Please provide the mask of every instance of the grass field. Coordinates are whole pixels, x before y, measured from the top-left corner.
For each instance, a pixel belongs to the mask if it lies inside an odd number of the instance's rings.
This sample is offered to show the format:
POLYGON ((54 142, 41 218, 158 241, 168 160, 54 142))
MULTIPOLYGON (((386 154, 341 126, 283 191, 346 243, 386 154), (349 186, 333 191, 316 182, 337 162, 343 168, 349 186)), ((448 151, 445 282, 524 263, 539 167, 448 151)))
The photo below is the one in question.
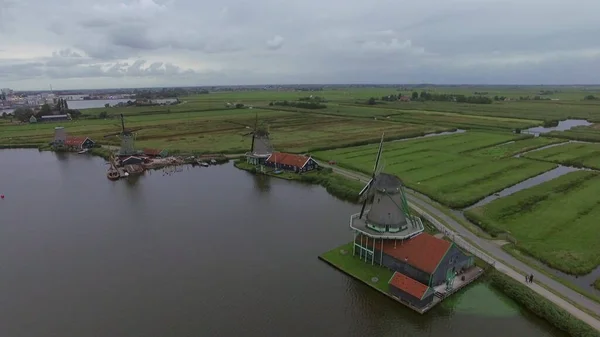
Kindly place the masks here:
POLYGON ((600 142, 600 124, 594 124, 590 126, 584 126, 576 127, 570 130, 560 132, 558 131, 554 131, 544 135, 544 136, 562 138, 580 141, 596 142, 600 142))
MULTIPOLYGON (((389 142, 384 145, 383 158, 386 172, 398 175, 407 186, 427 195, 433 199, 454 208, 462 208, 507 187, 556 167, 556 165, 515 158, 507 158, 495 160, 485 156, 469 156, 468 152, 524 138, 525 136, 508 134, 472 132, 443 136, 427 137, 413 140, 389 142)), ((312 153, 315 157, 324 160, 335 160, 339 165, 369 174, 371 173, 377 150, 377 144, 312 153)))
POLYGON ((468 153, 469 155, 482 156, 498 159, 503 158, 511 157, 516 155, 522 153, 546 146, 566 142, 564 140, 542 137, 535 137, 537 138, 532 138, 520 140, 513 142, 494 146, 472 151, 468 153))
MULTIPOLYGON (((305 152, 314 148, 337 147, 378 140, 382 131, 392 139, 420 136, 426 133, 444 131, 449 129, 441 126, 357 119, 256 109, 230 109, 215 111, 203 111, 192 113, 171 113, 148 115, 127 115, 126 120, 126 127, 144 128, 137 132, 136 143, 138 147, 164 148, 186 152, 215 152, 244 153, 251 147, 251 137, 242 135, 249 133, 255 122, 255 114, 258 114, 259 122, 268 125, 272 141, 277 150, 295 152, 305 152)), ((53 136, 55 123, 40 123, 36 124, 14 125, 0 124, 0 144, 40 144, 49 142, 53 136)), ((108 119, 83 119, 76 121, 61 123, 70 135, 84 135, 102 143, 118 145, 118 137, 102 138, 105 134, 120 131, 120 122, 118 118, 108 119)))
POLYGON ((352 255, 352 241, 350 243, 343 245, 321 255, 320 258, 324 260, 348 274, 362 281, 366 284, 388 295, 388 282, 394 273, 390 270, 380 266, 368 264, 361 260, 357 257, 352 255), (372 282, 373 277, 377 278, 378 282, 372 282), (346 252, 343 255, 342 251, 346 252))
POLYGON ((600 144, 580 143, 568 143, 566 144, 524 154, 524 157, 532 159, 557 163, 570 166, 591 168, 600 170, 600 144))
POLYGON ((594 288, 598 289, 599 291, 600 289, 600 278, 596 280, 595 281, 593 284, 594 288))
POLYGON ((551 267, 571 274, 580 275, 587 274, 600 264, 600 251, 594 248, 600 241, 600 232, 597 227, 597 220, 600 215, 600 202, 597 191, 600 187, 600 176, 597 172, 577 171, 560 177, 540 185, 516 193, 510 196, 498 199, 484 206, 467 211, 466 216, 494 235, 508 231, 517 241, 517 248, 538 259, 551 267))

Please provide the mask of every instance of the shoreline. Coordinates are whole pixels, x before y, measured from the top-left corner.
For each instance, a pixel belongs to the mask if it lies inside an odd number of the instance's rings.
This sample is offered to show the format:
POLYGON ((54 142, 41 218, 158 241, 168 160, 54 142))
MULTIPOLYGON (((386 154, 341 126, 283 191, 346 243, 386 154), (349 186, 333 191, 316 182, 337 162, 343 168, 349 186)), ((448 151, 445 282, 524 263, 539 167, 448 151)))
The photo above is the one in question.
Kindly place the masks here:
POLYGON ((359 199, 358 193, 363 187, 362 183, 348 179, 342 176, 335 174, 332 169, 322 167, 317 170, 301 173, 282 172, 281 174, 273 174, 271 169, 264 173, 257 172, 256 168, 252 165, 248 164, 242 159, 234 160, 234 167, 241 170, 248 172, 255 175, 264 175, 285 180, 296 181, 320 186, 324 187, 329 194, 341 200, 357 204, 359 199))

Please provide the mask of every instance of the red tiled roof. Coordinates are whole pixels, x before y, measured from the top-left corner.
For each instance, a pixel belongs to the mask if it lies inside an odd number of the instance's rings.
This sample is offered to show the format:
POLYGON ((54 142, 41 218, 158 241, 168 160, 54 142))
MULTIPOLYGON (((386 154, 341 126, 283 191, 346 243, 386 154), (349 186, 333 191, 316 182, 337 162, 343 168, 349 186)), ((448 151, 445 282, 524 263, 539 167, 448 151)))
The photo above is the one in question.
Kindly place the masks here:
POLYGON ((296 167, 302 168, 304 165, 310 158, 302 155, 290 154, 289 153, 273 152, 266 162, 274 163, 296 167))
POLYGON ((410 97, 406 96, 402 96, 398 99, 401 101, 409 101, 411 100, 410 97))
POLYGON ((419 299, 423 298, 426 292, 429 288, 428 286, 417 281, 405 275, 398 272, 395 272, 389 282, 389 284, 415 297, 419 299))
MULTIPOLYGON (((451 246, 451 243, 445 240, 437 238, 427 233, 422 233, 406 241, 396 240, 388 240, 383 240, 383 249, 384 253, 401 261, 405 261, 410 265, 430 274, 433 273, 451 246)), ((377 241, 376 249, 381 250, 381 241, 377 241)), ((372 239, 369 239, 369 246, 372 247, 372 239)), ((358 242, 361 238, 357 238, 358 242)))
POLYGON ((144 150, 143 148, 143 153, 147 155, 158 156, 161 152, 161 150, 155 149, 145 148, 144 150))
POLYGON ((79 146, 89 137, 87 137, 68 136, 67 137, 65 141, 65 145, 70 146, 79 146))

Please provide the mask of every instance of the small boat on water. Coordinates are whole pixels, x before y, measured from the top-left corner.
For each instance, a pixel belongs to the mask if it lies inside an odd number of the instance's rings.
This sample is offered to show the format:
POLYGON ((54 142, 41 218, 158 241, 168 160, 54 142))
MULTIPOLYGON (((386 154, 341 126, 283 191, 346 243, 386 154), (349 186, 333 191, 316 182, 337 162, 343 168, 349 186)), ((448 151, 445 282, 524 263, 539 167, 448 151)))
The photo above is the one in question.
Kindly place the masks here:
POLYGON ((211 165, 216 165, 217 163, 215 159, 211 159, 210 162, 211 165))
POLYGON ((84 154, 89 152, 89 149, 85 148, 87 149, 84 149, 78 152, 78 154, 84 154))
POLYGON ((118 171, 114 168, 112 167, 108 170, 107 175, 108 179, 112 180, 116 180, 119 179, 120 175, 118 171))
POLYGON ((208 167, 210 165, 206 162, 202 161, 198 161, 198 164, 204 167, 208 167))

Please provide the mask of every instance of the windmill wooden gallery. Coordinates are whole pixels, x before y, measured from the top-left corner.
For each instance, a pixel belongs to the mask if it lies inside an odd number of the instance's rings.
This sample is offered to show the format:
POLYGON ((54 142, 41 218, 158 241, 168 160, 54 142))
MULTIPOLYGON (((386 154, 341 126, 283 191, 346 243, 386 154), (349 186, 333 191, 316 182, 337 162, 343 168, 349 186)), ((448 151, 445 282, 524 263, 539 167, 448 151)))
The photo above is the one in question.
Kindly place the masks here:
POLYGON ((374 165, 372 177, 359 194, 363 200, 360 212, 350 216, 349 226, 353 233, 352 256, 347 258, 357 258, 372 266, 376 265, 393 271, 393 275, 388 281, 388 295, 419 313, 425 313, 444 299, 473 281, 481 275, 483 270, 475 265, 473 256, 466 254, 452 242, 425 232, 422 220, 411 212, 407 202, 403 182, 396 176, 382 172, 380 163, 383 145, 383 135, 374 165))

